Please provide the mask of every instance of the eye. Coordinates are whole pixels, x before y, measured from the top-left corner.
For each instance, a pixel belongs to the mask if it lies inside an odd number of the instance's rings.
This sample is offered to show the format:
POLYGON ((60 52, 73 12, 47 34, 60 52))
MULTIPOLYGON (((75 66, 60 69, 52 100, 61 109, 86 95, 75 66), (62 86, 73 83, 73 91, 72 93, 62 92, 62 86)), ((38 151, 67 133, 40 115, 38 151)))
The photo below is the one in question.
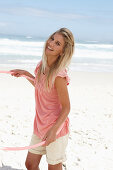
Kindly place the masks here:
POLYGON ((56 45, 60 46, 60 43, 58 42, 56 42, 56 45))
POLYGON ((49 38, 52 40, 54 40, 54 37, 49 38))

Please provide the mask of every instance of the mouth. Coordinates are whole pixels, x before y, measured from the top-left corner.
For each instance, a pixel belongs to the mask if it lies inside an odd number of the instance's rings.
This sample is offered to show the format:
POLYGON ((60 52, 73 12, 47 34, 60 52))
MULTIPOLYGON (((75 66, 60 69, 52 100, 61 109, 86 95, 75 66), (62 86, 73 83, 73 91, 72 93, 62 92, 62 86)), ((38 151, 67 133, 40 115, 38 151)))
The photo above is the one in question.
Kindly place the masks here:
POLYGON ((47 46, 47 50, 48 48, 51 52, 52 51, 54 50, 49 46, 47 46))

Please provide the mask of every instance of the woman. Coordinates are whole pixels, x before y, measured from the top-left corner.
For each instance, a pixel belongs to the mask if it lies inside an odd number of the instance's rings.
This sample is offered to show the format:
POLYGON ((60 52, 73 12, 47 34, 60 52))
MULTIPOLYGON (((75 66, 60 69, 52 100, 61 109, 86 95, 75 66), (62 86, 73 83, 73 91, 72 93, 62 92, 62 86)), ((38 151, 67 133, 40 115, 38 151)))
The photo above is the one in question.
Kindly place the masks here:
POLYGON ((34 121, 34 129, 31 141, 31 145, 41 142, 42 140, 46 140, 45 145, 29 150, 26 160, 26 168, 29 170, 39 170, 39 165, 42 155, 46 154, 46 158, 48 163, 48 170, 62 170, 62 164, 66 159, 65 152, 68 141, 69 131, 69 120, 68 115, 70 111, 70 103, 67 86, 69 84, 69 80, 66 68, 69 64, 74 50, 74 38, 70 30, 66 28, 61 28, 50 36, 48 40, 46 41, 42 57, 42 61, 39 62, 35 70, 35 77, 27 71, 23 70, 16 69, 10 71, 13 71, 12 75, 18 77, 22 75, 30 76, 34 81, 27 79, 35 88, 36 115, 34 121), (60 129, 60 133, 57 133, 59 130, 60 129))

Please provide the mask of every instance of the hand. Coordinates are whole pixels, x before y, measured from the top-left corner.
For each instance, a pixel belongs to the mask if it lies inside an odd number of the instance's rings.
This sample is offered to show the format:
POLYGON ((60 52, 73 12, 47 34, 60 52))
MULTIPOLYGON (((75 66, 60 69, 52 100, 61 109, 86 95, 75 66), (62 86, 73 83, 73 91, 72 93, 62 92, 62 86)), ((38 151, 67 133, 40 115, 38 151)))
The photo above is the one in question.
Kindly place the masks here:
POLYGON ((44 146, 48 146, 48 145, 56 140, 56 132, 51 128, 46 134, 43 138, 43 142, 45 140, 46 141, 44 146))
POLYGON ((26 75, 27 77, 28 73, 28 72, 24 70, 16 69, 12 70, 9 70, 12 72, 11 75, 17 77, 21 77, 19 76, 26 75))

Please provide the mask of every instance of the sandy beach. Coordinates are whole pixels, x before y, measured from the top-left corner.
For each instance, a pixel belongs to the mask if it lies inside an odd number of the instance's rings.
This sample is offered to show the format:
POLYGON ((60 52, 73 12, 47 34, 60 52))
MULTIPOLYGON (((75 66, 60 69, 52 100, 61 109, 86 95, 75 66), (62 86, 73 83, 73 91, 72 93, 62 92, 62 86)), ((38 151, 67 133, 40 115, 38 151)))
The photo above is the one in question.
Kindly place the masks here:
MULTIPOLYGON (((67 160, 66 162, 67 170, 113 170, 113 73, 84 72, 78 72, 70 71, 69 74, 71 79, 69 87, 69 92, 71 103, 71 111, 69 115, 70 121, 70 134, 69 141, 67 149, 67 160)), ((16 78, 9 75, 4 74, 0 74, 0 147, 5 146, 25 146, 29 144, 33 129, 33 123, 35 112, 34 87, 24 78, 16 78)), ((23 151, 18 151, 12 152, 4 151, 0 151, 0 169, 7 170, 16 170, 14 169, 22 170, 26 169, 24 164, 27 154, 27 150, 23 151)), ((47 168, 46 158, 43 156, 40 167, 41 170, 46 170, 47 168)), ((30 71, 33 73, 33 70, 27 70, 30 71)), ((5 70, 11 70, 9 69, 4 69, 5 70)))

